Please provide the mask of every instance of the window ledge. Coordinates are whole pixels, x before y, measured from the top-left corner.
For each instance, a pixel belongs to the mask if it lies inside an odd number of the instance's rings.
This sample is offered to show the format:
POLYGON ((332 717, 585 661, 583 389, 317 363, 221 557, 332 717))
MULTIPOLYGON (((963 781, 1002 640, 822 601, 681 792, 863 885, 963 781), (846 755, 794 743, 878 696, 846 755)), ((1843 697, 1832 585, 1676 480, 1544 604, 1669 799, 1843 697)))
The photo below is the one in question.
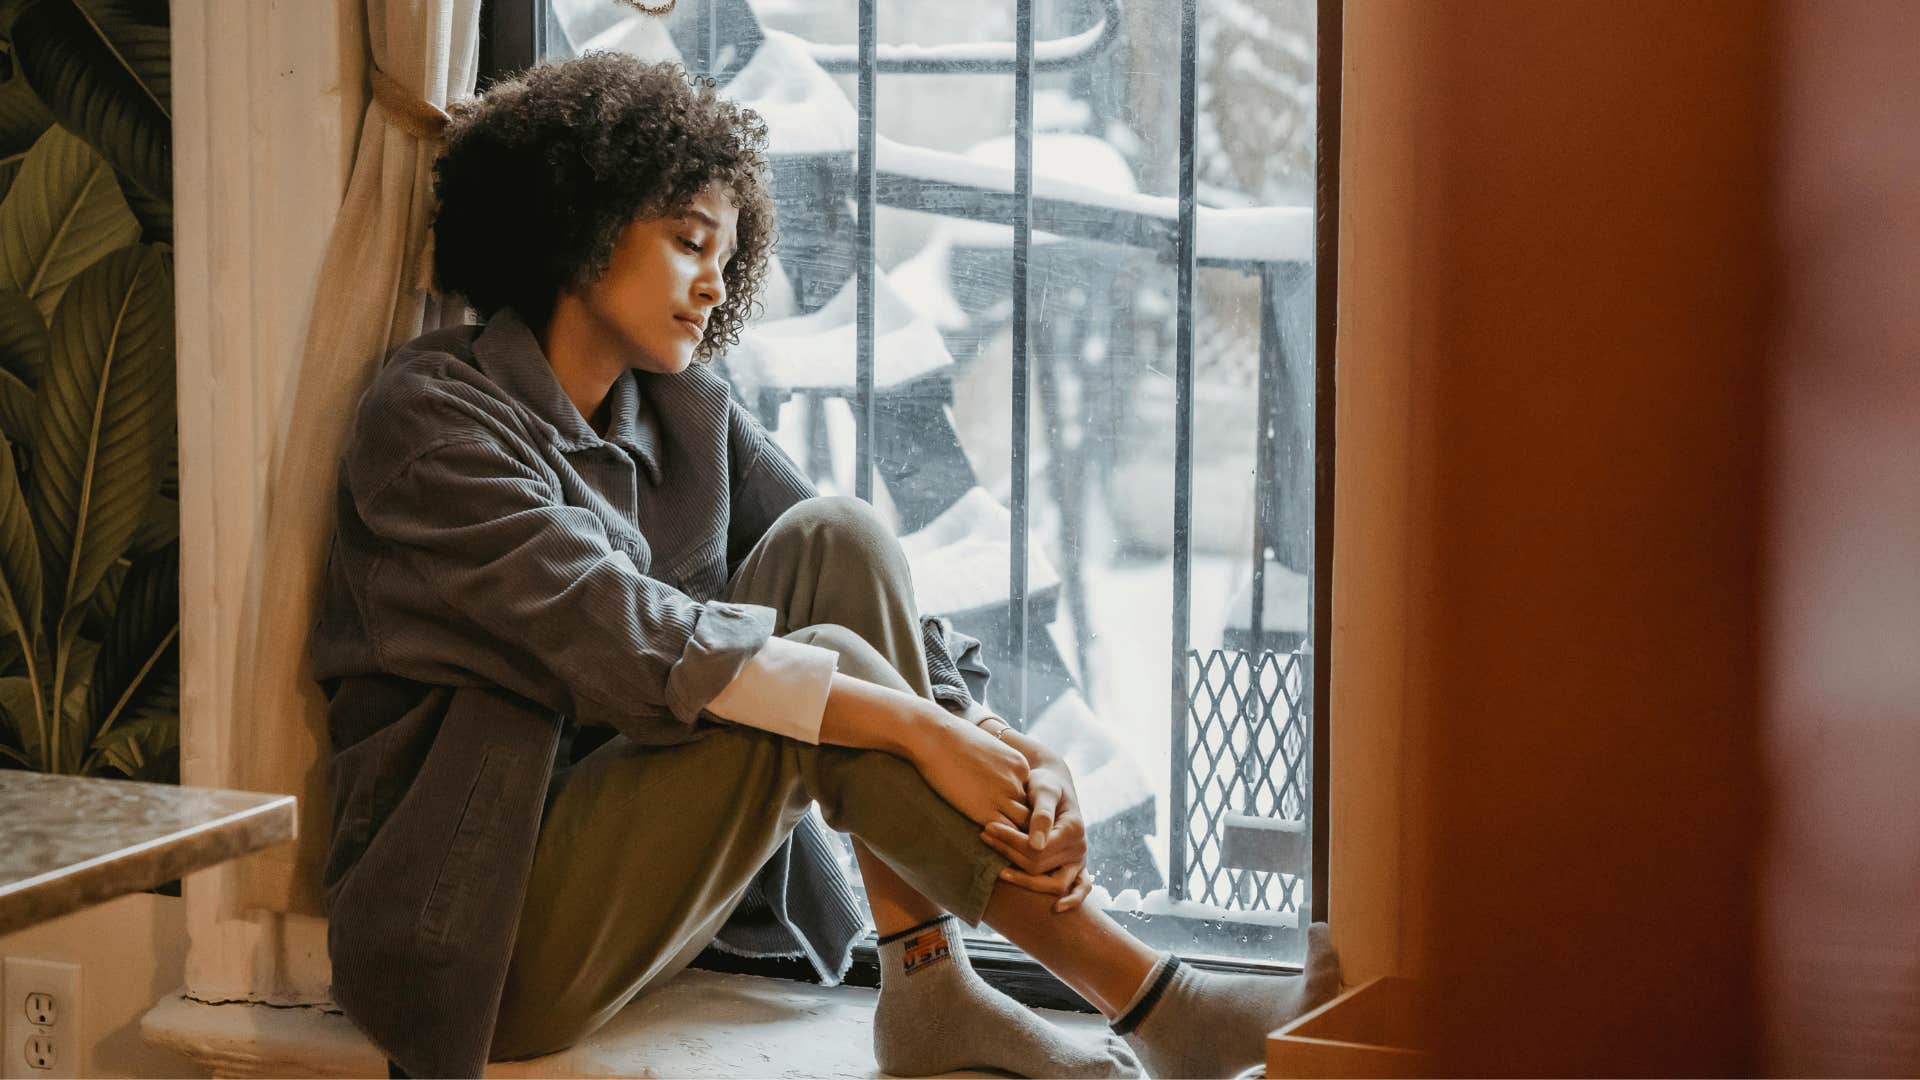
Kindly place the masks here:
MULTIPOLYGON (((569 1050, 542 1058, 489 1065, 487 1077, 628 1076, 729 1077, 733 1076, 880 1077, 871 1049, 871 1020, 876 990, 845 986, 831 988, 762 977, 687 969, 658 990, 635 1001, 603 1029, 569 1050)), ((383 1057, 340 1012, 330 1007, 275 1007, 236 1002, 206 1004, 175 994, 155 1006, 141 1023, 147 1041, 179 1053, 224 1076, 377 1076, 386 1073, 383 1057)), ((1038 1010, 1050 1020, 1072 1030, 1105 1031, 1098 1014, 1038 1010)), ((973 1077, 1000 1075, 963 1070, 944 1076, 973 1077)))

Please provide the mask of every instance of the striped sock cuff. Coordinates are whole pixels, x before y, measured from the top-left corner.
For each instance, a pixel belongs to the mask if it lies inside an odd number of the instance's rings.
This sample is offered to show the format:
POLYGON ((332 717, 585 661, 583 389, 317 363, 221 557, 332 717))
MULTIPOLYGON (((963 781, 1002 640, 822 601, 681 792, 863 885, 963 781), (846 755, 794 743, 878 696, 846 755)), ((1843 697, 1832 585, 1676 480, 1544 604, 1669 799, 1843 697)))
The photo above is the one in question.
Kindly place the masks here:
POLYGON ((1132 1033, 1150 1012, 1164 994, 1181 965, 1180 957, 1169 952, 1164 954, 1160 963, 1147 977, 1132 1001, 1110 1025, 1114 1033, 1125 1036, 1132 1033))
POLYGON ((906 929, 877 938, 876 946, 883 946, 913 934, 933 927, 952 917, 948 912, 906 929))

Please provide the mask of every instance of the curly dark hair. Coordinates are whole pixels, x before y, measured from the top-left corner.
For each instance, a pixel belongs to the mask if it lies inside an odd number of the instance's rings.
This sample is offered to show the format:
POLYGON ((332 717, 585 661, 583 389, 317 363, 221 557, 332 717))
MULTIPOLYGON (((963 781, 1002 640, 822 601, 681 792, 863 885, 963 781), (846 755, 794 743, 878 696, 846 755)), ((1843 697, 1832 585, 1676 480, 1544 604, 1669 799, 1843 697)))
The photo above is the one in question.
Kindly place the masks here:
POLYGON ((676 214, 713 181, 724 185, 738 210, 737 250, 722 272, 727 299, 713 311, 695 357, 704 361, 733 343, 756 306, 775 236, 774 209, 766 184, 766 126, 756 113, 717 96, 711 79, 690 79, 677 63, 650 64, 628 54, 592 52, 577 58, 537 66, 453 107, 443 151, 435 162, 434 273, 439 290, 462 297, 485 318, 510 305, 535 328, 545 327, 560 291, 589 284, 605 271, 620 234, 633 220, 676 214))

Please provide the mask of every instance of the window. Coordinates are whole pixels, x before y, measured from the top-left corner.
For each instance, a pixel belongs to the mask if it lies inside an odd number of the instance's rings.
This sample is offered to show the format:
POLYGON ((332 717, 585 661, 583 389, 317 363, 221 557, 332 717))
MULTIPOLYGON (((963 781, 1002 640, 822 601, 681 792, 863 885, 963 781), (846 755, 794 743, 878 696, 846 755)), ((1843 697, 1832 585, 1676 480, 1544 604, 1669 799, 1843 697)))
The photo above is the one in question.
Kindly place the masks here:
POLYGON ((896 0, 682 0, 663 18, 621 0, 496 0, 488 22, 494 64, 608 48, 682 60, 768 120, 781 238, 766 314, 722 363, 737 391, 824 489, 868 497, 904 536, 922 605, 986 642, 995 709, 1067 754, 1085 808, 1100 903, 1149 942, 1225 966, 1299 962, 1307 917, 1324 917, 1323 698, 1331 398, 1331 231, 1315 228, 1333 193, 1315 141, 1337 137, 1337 97, 1320 77, 1319 56, 1337 54, 1338 0, 1011 0, 983 7, 896 0))

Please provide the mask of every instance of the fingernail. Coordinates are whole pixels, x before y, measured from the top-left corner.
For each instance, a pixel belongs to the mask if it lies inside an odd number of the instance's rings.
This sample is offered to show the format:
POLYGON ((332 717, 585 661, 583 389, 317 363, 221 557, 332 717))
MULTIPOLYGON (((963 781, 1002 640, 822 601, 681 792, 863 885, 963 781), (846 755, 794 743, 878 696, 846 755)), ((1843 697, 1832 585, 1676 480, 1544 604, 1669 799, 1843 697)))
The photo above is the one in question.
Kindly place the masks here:
POLYGON ((1045 846, 1046 838, 1044 833, 1035 833, 1030 836, 1029 842, 1031 847, 1036 850, 1040 850, 1045 846))

